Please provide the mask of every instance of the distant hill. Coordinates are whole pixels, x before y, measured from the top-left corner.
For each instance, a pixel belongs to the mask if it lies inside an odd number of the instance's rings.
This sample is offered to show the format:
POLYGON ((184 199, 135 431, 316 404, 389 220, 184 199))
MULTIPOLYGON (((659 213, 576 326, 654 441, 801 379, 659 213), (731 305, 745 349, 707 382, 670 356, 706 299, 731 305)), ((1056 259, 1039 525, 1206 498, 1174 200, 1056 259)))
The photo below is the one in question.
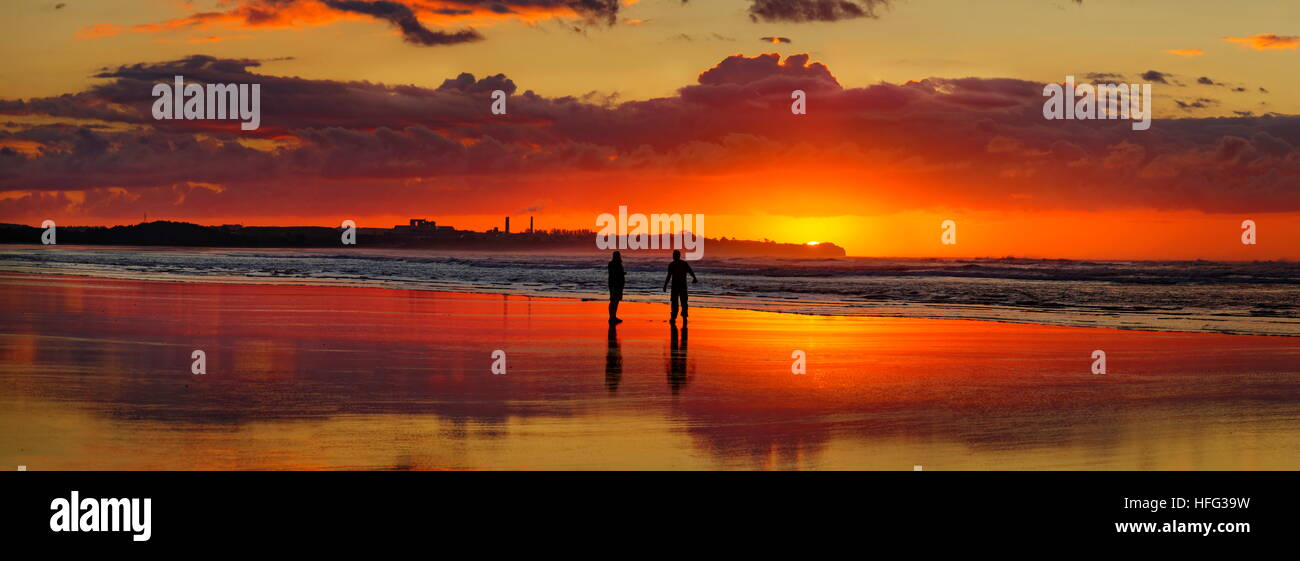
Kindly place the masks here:
MULTIPOLYGON (((261 248, 341 248, 341 229, 315 226, 249 227, 236 225, 206 226, 183 222, 155 221, 127 226, 101 227, 59 226, 56 231, 56 242, 62 245, 104 245, 261 248)), ((583 230, 555 230, 547 232, 506 233, 497 231, 477 232, 443 227, 424 229, 403 227, 391 229, 357 228, 357 244, 363 247, 412 248, 453 251, 551 252, 574 253, 607 253, 595 247, 595 232, 583 230)), ((705 238, 704 245, 707 257, 726 257, 834 258, 846 256, 844 249, 830 242, 813 245, 744 240, 705 238)), ((32 226, 0 223, 0 243, 39 244, 43 230, 32 226)), ((672 250, 637 250, 638 255, 668 254, 672 250)))

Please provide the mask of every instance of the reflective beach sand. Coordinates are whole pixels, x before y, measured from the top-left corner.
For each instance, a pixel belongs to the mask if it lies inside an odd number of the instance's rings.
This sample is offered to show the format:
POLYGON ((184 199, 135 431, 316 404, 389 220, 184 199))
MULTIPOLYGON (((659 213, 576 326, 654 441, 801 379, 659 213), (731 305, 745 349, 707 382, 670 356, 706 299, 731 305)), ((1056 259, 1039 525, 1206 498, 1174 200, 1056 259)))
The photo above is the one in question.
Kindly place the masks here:
POLYGON ((49 275, 8 274, 0 279, 0 464, 42 469, 712 469, 1028 469, 1295 469, 1300 467, 1300 338, 1128 331, 949 320, 806 316, 725 309, 695 309, 688 329, 669 329, 666 304, 624 303, 620 313, 627 321, 611 333, 604 320, 605 302, 363 288, 148 282, 49 275), (191 376, 191 351, 206 351, 207 375, 191 376), (1093 349, 1107 351, 1107 375, 1090 373, 1093 349), (808 374, 791 374, 791 352, 806 351, 808 374), (492 375, 492 353, 507 352, 507 375, 492 375))

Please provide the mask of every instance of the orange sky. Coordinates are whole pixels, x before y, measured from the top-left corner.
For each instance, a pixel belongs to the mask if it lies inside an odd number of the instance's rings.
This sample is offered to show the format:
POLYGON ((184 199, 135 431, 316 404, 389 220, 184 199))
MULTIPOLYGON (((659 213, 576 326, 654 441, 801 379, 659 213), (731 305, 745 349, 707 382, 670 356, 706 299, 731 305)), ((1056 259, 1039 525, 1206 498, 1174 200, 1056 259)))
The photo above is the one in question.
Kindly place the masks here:
POLYGON ((62 7, 24 0, 7 5, 0 42, 10 57, 0 88, 0 222, 109 225, 157 219, 220 223, 391 226, 418 217, 472 229, 489 229, 510 214, 520 226, 534 215, 542 228, 595 228, 595 216, 626 204, 635 212, 701 213, 708 216, 708 237, 836 242, 854 255, 1186 259, 1300 259, 1300 78, 1294 72, 1300 40, 1273 24, 1299 17, 1296 6, 1250 1, 1227 7, 1159 1, 1149 3, 1012 1, 995 5, 929 0, 880 3, 876 16, 807 22, 757 11, 751 0, 625 2, 601 12, 559 7, 488 14, 473 2, 405 0, 409 18, 309 0, 281 4, 241 0, 234 2, 80 2, 62 7), (194 80, 258 82, 264 88, 262 130, 244 133, 228 123, 152 121, 148 113, 150 85, 181 72, 194 80), (1126 123, 1044 120, 1040 114, 1042 84, 1093 73, 1100 80, 1153 83, 1156 121, 1150 131, 1132 131, 1126 123), (511 92, 508 115, 489 115, 487 93, 500 87, 511 92), (939 245, 939 223, 950 218, 959 224, 958 244, 939 245), (1249 218, 1259 225, 1258 245, 1240 244, 1240 223, 1249 218), (790 91, 807 91, 808 115, 790 114, 790 91), (445 17, 443 7, 468 11, 445 17))

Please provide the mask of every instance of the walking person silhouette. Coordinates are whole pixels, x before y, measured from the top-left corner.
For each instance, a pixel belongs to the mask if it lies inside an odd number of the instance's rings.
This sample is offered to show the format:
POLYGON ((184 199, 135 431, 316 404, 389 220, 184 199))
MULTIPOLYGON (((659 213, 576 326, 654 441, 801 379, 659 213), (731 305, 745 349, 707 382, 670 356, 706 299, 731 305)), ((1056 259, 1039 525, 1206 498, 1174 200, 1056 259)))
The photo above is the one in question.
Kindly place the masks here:
POLYGON ((681 259, 681 254, 680 250, 673 250, 673 261, 669 264, 663 290, 667 291, 671 282, 671 312, 670 323, 675 322, 680 307, 684 326, 688 318, 688 293, 686 277, 689 273, 693 282, 699 282, 688 262, 681 259))
POLYGON ((625 284, 626 272, 623 266, 620 252, 614 251, 608 266, 608 281, 610 294, 609 313, 609 323, 612 325, 620 323, 624 320, 617 318, 617 312, 618 306, 622 298, 625 284))

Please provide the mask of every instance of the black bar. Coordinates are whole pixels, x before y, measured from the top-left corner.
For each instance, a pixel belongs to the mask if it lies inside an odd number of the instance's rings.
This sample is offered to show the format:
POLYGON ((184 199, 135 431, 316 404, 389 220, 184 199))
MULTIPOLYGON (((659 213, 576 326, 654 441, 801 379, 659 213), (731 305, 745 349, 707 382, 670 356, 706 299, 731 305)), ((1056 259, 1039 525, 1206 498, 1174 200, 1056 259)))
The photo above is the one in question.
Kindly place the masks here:
POLYGON ((742 548, 798 542, 932 547, 954 539, 998 543, 1001 551, 1027 553, 1054 543, 1053 557, 1078 545, 1176 549, 1289 543, 1295 532, 1295 478, 1291 473, 1169 472, 962 472, 749 473, 642 473, 170 472, 14 472, 5 476, 9 542, 45 548, 103 548, 115 551, 200 551, 209 544, 230 547, 263 543, 289 546, 306 551, 328 550, 341 545, 415 546, 440 556, 472 543, 486 552, 509 543, 556 544, 595 535, 663 534, 657 539, 674 540, 691 533, 727 540, 742 548), (84 498, 150 498, 150 539, 136 542, 132 532, 51 531, 51 502, 75 492, 84 498), (1117 522, 1248 523, 1236 532, 1117 533, 1117 522), (1188 501, 1186 508, 1125 508, 1125 500, 1177 498, 1188 501), (1229 509, 1227 501, 1196 506, 1194 500, 1249 498, 1248 506, 1229 509))

